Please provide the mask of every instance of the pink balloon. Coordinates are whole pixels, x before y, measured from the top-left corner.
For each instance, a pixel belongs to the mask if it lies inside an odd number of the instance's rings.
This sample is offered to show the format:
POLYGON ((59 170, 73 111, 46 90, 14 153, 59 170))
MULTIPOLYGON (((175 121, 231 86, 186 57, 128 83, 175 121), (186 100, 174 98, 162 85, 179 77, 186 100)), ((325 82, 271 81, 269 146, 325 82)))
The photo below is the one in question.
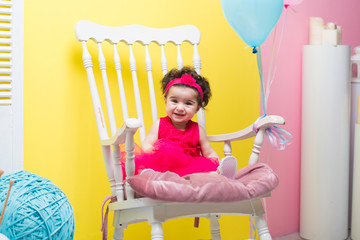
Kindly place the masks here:
POLYGON ((286 9, 288 6, 292 6, 300 4, 303 0, 284 0, 284 5, 286 9))

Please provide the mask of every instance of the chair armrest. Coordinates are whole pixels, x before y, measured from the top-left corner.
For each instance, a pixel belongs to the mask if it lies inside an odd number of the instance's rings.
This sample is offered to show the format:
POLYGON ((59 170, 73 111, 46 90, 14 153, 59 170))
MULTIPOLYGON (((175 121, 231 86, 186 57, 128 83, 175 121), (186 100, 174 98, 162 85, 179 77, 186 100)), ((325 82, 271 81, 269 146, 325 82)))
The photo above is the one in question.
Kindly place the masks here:
POLYGON ((126 120, 122 127, 117 130, 117 131, 112 137, 108 139, 104 139, 100 141, 101 145, 105 146, 109 145, 113 145, 116 144, 116 145, 120 144, 125 143, 126 136, 127 132, 131 131, 134 135, 138 128, 139 128, 143 125, 142 124, 140 120, 135 118, 131 118, 126 120))
MULTIPOLYGON (((210 142, 216 142, 233 141, 245 139, 252 137, 256 135, 256 133, 253 128, 254 128, 252 124, 246 128, 242 130, 235 132, 226 134, 216 135, 208 135, 207 137, 210 142)), ((277 124, 281 125, 285 124, 285 120, 281 116, 271 115, 266 116, 266 117, 259 119, 257 123, 256 124, 257 130, 261 129, 265 129, 277 124)))

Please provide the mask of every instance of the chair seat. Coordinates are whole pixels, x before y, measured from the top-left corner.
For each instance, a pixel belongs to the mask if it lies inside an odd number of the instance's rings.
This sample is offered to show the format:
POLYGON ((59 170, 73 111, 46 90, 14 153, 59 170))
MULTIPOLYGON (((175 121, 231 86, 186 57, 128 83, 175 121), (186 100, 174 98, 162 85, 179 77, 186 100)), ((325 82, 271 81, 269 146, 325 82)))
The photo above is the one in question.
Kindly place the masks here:
POLYGON ((109 211, 115 211, 120 210, 121 214, 118 215, 117 224, 121 224, 126 223, 126 224, 138 222, 149 221, 149 222, 156 221, 164 222, 171 219, 175 219, 179 217, 209 217, 212 215, 222 215, 226 214, 233 215, 263 215, 265 212, 262 205, 261 198, 256 198, 249 201, 235 201, 224 204, 214 203, 188 203, 170 202, 151 199, 146 197, 144 198, 132 199, 125 201, 114 202, 109 204, 109 211))
POLYGON ((228 202, 248 200, 259 197, 271 192, 278 184, 278 178, 269 166, 263 163, 257 163, 246 167, 237 171, 235 179, 230 179, 215 173, 195 173, 181 177, 175 173, 169 172, 162 173, 158 172, 151 174, 138 175, 130 177, 128 181, 133 190, 140 195, 153 199, 165 201, 178 202, 191 202, 195 203, 204 202, 228 202))

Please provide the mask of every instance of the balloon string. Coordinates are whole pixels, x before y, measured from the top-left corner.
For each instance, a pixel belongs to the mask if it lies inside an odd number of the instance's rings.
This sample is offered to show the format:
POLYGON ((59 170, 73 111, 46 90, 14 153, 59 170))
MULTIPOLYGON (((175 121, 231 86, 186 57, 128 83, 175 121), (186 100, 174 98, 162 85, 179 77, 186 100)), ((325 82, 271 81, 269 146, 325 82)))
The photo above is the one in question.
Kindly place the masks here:
MULTIPOLYGON (((274 125, 270 127, 265 130, 265 136, 266 134, 268 140, 273 147, 278 150, 283 150, 287 147, 286 146, 290 145, 292 140, 292 136, 290 133, 283 129, 274 125)), ((263 81, 262 63, 261 52, 261 48, 262 47, 258 46, 257 61, 259 75, 260 79, 261 91, 261 102, 262 106, 263 114, 262 118, 266 116, 266 110, 265 99, 263 81)), ((256 121, 253 128, 256 129, 256 121)))
POLYGON ((284 20, 282 26, 279 42, 276 54, 274 55, 275 44, 276 32, 276 26, 273 38, 272 49, 270 60, 269 69, 268 68, 267 86, 265 90, 265 103, 267 107, 268 100, 270 93, 271 86, 275 78, 277 71, 278 63, 280 48, 282 44, 284 30, 286 22, 287 16, 287 10, 286 8, 285 13, 284 20), (272 69, 272 62, 274 58, 275 59, 275 63, 273 71, 272 69))
POLYGON ((258 46, 257 59, 258 70, 260 79, 261 91, 261 102, 263 113, 263 115, 266 115, 266 108, 264 100, 265 100, 264 95, 263 77, 262 64, 261 52, 261 48, 262 47, 258 46))
POLYGON ((267 108, 268 97, 270 93, 270 87, 271 85, 270 80, 272 68, 274 57, 275 42, 277 30, 277 26, 276 24, 274 31, 273 39, 272 43, 270 59, 268 71, 267 80, 267 86, 265 90, 265 102, 267 108))

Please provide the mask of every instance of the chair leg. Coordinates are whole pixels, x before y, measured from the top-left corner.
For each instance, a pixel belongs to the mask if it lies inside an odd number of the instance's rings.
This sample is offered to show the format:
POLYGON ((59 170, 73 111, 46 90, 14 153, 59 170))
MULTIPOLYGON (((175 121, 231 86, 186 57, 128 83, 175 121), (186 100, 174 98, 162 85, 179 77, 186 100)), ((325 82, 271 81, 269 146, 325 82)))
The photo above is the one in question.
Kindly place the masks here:
POLYGON ((162 223, 160 222, 154 222, 152 223, 151 224, 152 228, 151 229, 151 240, 163 240, 163 232, 162 223))
POLYGON ((219 216, 210 216, 210 222, 211 238, 213 240, 221 240, 220 230, 220 226, 218 220, 221 217, 219 216))
POLYGON ((113 226, 114 227, 113 240, 123 240, 124 236, 124 229, 128 228, 126 223, 121 224, 119 223, 120 211, 114 211, 113 226))
POLYGON ((124 229, 126 228, 126 224, 125 226, 121 225, 117 225, 119 226, 116 226, 113 234, 113 240, 123 240, 124 236, 124 229))
POLYGON ((269 230, 266 222, 263 216, 256 216, 254 217, 255 223, 255 225, 257 229, 259 237, 259 240, 272 240, 272 238, 269 232, 269 230))

